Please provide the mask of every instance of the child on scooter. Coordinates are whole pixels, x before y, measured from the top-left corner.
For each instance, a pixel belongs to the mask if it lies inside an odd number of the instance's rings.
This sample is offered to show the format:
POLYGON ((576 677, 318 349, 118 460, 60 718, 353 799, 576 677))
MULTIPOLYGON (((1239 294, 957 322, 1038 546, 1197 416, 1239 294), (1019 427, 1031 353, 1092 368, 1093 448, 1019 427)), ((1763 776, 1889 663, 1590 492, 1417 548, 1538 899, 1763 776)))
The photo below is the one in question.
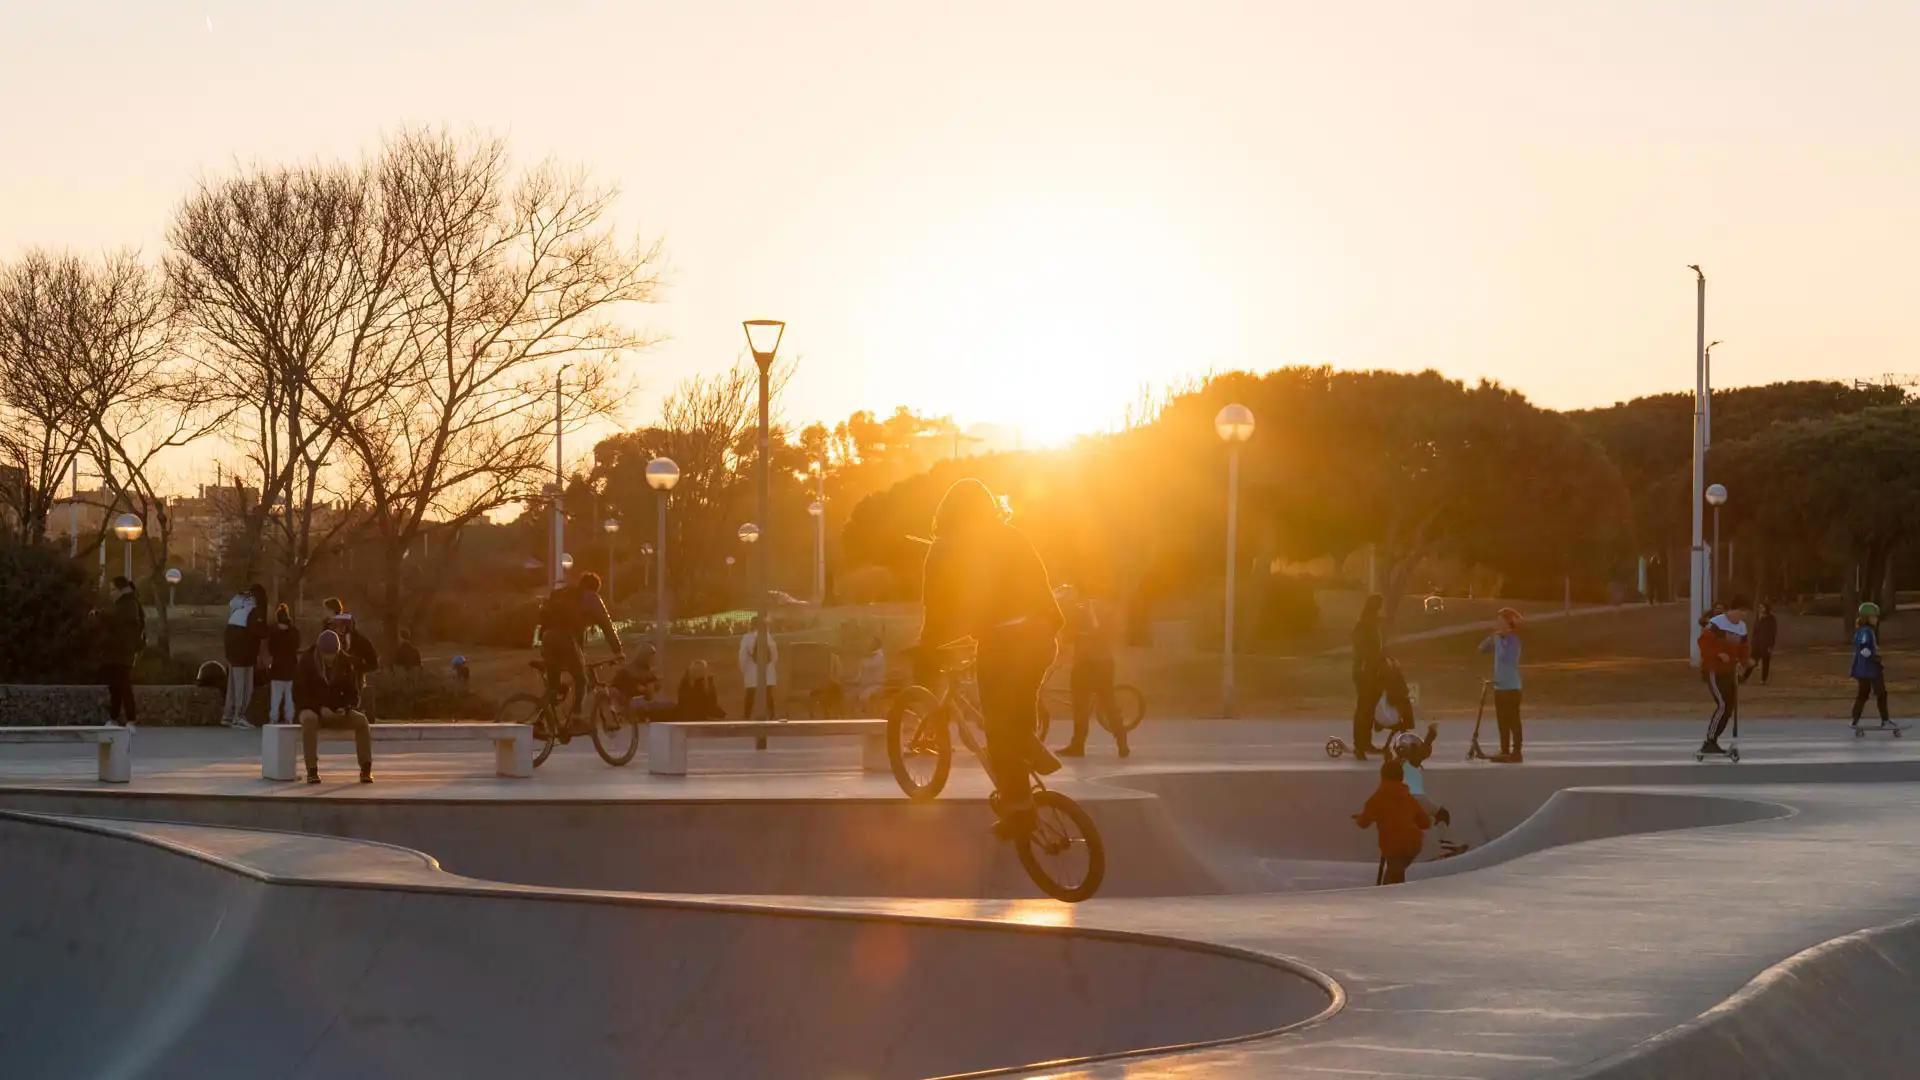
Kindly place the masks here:
POLYGON ((1376 827, 1383 868, 1381 884, 1404 884, 1406 869, 1418 856, 1423 845, 1425 830, 1433 823, 1426 811, 1412 796, 1404 780, 1404 767, 1399 759, 1390 759, 1381 764, 1380 783, 1360 812, 1351 816, 1358 828, 1376 827))
POLYGON ((1493 654, 1493 688, 1496 718, 1500 741, 1500 752, 1488 760, 1503 763, 1518 763, 1522 762, 1521 681, 1519 666, 1522 651, 1518 631, 1523 618, 1515 608, 1505 607, 1498 611, 1494 632, 1480 643, 1478 652, 1493 654))

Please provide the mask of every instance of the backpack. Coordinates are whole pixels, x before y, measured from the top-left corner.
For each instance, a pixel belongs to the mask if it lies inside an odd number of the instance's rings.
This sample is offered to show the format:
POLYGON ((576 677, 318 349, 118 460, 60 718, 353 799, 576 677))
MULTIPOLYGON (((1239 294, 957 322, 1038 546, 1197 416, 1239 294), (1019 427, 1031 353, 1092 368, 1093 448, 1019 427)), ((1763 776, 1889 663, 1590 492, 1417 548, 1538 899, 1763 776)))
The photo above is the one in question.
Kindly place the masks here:
POLYGON ((542 604, 539 614, 542 643, 550 645, 575 642, 581 631, 580 604, 573 587, 563 586, 553 590, 542 604))

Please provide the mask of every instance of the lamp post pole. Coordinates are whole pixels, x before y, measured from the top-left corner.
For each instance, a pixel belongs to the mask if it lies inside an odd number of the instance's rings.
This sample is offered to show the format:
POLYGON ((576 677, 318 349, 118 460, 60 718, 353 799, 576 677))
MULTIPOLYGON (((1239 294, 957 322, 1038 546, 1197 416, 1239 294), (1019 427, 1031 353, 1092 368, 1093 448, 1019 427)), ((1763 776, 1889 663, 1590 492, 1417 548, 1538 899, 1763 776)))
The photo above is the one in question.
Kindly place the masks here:
POLYGON ((655 626, 657 670, 664 671, 665 656, 669 635, 669 616, 667 562, 667 525, 668 493, 679 481, 680 469, 671 458, 659 457, 651 460, 645 470, 647 484, 657 492, 656 567, 655 572, 656 610, 655 626))
POLYGON ((611 601, 617 600, 614 584, 614 576, 616 557, 616 545, 619 523, 616 519, 607 518, 602 525, 608 539, 608 560, 605 586, 607 598, 611 601))
MULTIPOLYGON (((757 319, 742 322, 758 371, 758 396, 759 416, 757 478, 757 518, 764 528, 770 521, 769 465, 770 445, 769 394, 770 368, 784 333, 784 321, 757 319)), ((767 667, 771 625, 768 598, 770 544, 761 544, 756 554, 753 577, 757 592, 755 608, 760 618, 760 632, 756 635, 754 653, 756 681, 760 691, 755 698, 755 718, 772 719, 770 695, 767 691, 767 667)))
POLYGON ((1228 446, 1228 488, 1226 534, 1225 598, 1222 682, 1223 716, 1230 718, 1236 714, 1235 659, 1235 614, 1237 591, 1238 464, 1241 444, 1249 440, 1255 427, 1252 411, 1240 404, 1230 404, 1221 409, 1215 420, 1216 432, 1228 446))
POLYGON ((1688 642, 1690 661, 1697 668, 1701 661, 1697 637, 1699 619, 1704 609, 1707 581, 1704 542, 1704 500, 1707 426, 1706 409, 1709 390, 1706 365, 1706 342, 1704 329, 1706 280, 1699 265, 1690 265, 1697 278, 1696 303, 1696 389, 1694 405, 1692 500, 1688 642))
POLYGON ((550 546, 550 588, 557 588, 564 584, 565 578, 560 562, 565 547, 564 530, 563 400, 562 391, 565 365, 556 373, 554 390, 555 408, 555 463, 550 546))

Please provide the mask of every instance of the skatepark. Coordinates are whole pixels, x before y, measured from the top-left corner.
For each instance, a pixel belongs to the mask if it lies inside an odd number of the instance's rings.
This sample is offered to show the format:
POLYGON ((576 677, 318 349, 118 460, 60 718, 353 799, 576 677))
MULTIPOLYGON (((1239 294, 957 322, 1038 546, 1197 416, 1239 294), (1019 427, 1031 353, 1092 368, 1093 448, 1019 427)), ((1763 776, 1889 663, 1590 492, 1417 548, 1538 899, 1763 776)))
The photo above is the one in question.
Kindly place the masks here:
POLYGON ((587 747, 563 748, 528 781, 495 777, 472 755, 429 750, 383 754, 375 786, 262 781, 243 732, 142 730, 131 784, 102 785, 68 748, 10 746, 0 764, 0 828, 14 886, 0 898, 0 960, 9 972, 0 1050, 13 1076, 651 1075, 942 1076, 1005 1070, 1061 1075, 1619 1076, 1885 1074, 1913 1050, 1894 1011, 1912 993, 1920 867, 1908 825, 1920 758, 1903 740, 1853 740, 1833 721, 1751 722, 1739 765, 1691 760, 1692 723, 1590 720, 1537 725, 1525 766, 1466 764, 1444 735, 1427 779, 1454 825, 1434 832, 1407 885, 1376 890, 1371 836, 1347 820, 1373 786, 1373 768, 1324 757, 1317 728, 1297 723, 1192 721, 1146 727, 1131 762, 1098 755, 1072 765, 1058 784, 1090 809, 1105 836, 1111 870, 1098 898, 1072 907, 1041 898, 987 826, 984 780, 963 776, 934 804, 908 804, 885 776, 859 772, 851 748, 816 739, 704 749, 685 778, 603 766, 587 747), (1467 849, 1438 859, 1440 838, 1467 849))

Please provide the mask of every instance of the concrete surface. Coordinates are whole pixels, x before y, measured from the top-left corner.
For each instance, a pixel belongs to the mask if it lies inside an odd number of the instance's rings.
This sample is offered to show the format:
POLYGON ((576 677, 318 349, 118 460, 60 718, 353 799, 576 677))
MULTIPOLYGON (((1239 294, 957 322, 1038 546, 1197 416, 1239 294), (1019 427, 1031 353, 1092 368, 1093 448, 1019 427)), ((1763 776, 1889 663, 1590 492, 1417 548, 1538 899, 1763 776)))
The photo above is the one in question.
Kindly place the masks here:
MULTIPOLYGON (((466 882, 441 890, 423 856, 299 836, 251 844, 248 859, 269 862, 283 849, 332 868, 327 891, 421 887, 458 940, 388 906, 326 905, 333 932, 262 951, 245 973, 271 1001, 328 940, 387 940, 390 925, 420 942, 396 949, 416 966, 444 965, 514 1002, 513 987, 475 970, 472 941, 488 942, 499 963, 539 971, 528 949, 579 962, 586 986, 611 985, 596 951, 660 959, 620 964, 623 990, 666 1008, 742 1010, 764 1026, 659 1036, 647 1049, 709 1076, 771 1070, 786 1075, 911 1075, 1041 1061, 1041 1032, 1092 1024, 1084 1053, 1115 1053, 1202 1038, 1086 996, 1092 966, 1042 958, 1025 937, 970 968, 930 959, 945 1020, 970 1031, 972 1048, 1009 1047, 985 1064, 956 1064, 958 1051, 933 1049, 938 1064, 802 1045, 789 1026, 803 1016, 840 1047, 892 1045, 863 1015, 762 1003, 725 980, 788 979, 794 963, 842 979, 862 945, 852 930, 813 951, 758 925, 762 918, 807 924, 827 914, 915 928, 909 960, 945 955, 918 938, 919 926, 968 927, 983 940, 1030 925, 1181 941, 1322 971, 1344 990, 1346 1007, 1314 1024, 1231 1045, 1039 1070, 1046 1075, 1511 1076, 1908 1075, 1913 1049, 1889 1029, 1904 1024, 1920 899, 1920 839, 1912 835, 1920 739, 1856 741, 1830 722, 1747 724, 1743 765, 1692 762, 1699 725, 1587 721, 1529 727, 1527 766, 1445 763, 1459 740, 1445 738, 1428 789, 1454 812, 1469 855, 1417 865, 1412 884, 1388 889, 1344 887, 1372 880, 1372 839, 1345 820, 1374 783, 1374 769, 1319 756, 1319 724, 1148 725, 1132 762, 1099 757, 1074 764, 1063 786, 1086 801, 1108 837, 1114 887, 1076 908, 1025 899, 1012 855, 986 840, 978 779, 957 772, 955 796, 922 808, 852 771, 847 752, 716 750, 720 772, 673 780, 605 767, 582 745, 563 750, 528 783, 464 776, 432 755, 382 757, 373 790, 323 785, 318 795, 252 780, 211 741, 146 747, 133 791, 107 794, 33 761, 0 761, 0 805, 131 818, 174 817, 412 839, 462 873, 530 882, 698 893, 617 897, 466 882), (511 904, 595 903, 752 918, 719 935, 697 921, 644 919, 621 932, 565 907, 567 927, 495 947, 520 931, 462 911, 511 904), (1048 1005, 993 1011, 1000 981, 1033 968, 1048 1005), (1122 1032, 1068 1014, 1092 1004, 1127 1016, 1122 1032), (735 935, 754 944, 761 965, 719 958, 735 935), (726 1044, 700 1058, 703 1037, 726 1044)), ((374 1057, 314 1056, 302 1076, 406 1072, 410 1044, 435 1045, 455 1019, 416 983, 411 1003, 376 996, 374 1057)), ((76 877, 70 909, 91 889, 111 908, 126 867, 88 851, 0 864, 0 911, 21 910, 19 881, 76 877)), ((1274 992, 1264 983, 1236 1007, 1154 999, 1173 1014, 1234 1016, 1215 1036, 1255 1031, 1272 1013, 1244 1014, 1274 992)), ((1121 996, 1141 996, 1192 978, 1155 951, 1113 982, 1121 996)), ((576 1076, 648 1071, 617 1051, 566 1059, 576 1076)), ((146 824, 133 827, 173 844, 262 834, 146 824)), ((70 977, 54 951, 0 959, 37 979, 70 977)), ((145 1051, 206 1045, 213 1020, 170 1018, 185 1034, 145 1051)), ((566 1017, 562 1041, 604 1046, 606 1031, 566 1017)), ((193 986, 155 947, 158 985, 193 986)), ((54 989, 116 1003, 113 987, 54 989)), ((222 910, 238 920, 258 901, 234 899, 222 910)), ((260 896, 323 887, 273 882, 260 896)), ((19 850, 19 831, 0 833, 0 853, 19 850)), ((238 967, 222 974, 223 993, 237 993, 238 967)), ((153 924, 128 916, 128 942, 153 924)), ((179 916, 223 942, 216 925, 179 916)))

